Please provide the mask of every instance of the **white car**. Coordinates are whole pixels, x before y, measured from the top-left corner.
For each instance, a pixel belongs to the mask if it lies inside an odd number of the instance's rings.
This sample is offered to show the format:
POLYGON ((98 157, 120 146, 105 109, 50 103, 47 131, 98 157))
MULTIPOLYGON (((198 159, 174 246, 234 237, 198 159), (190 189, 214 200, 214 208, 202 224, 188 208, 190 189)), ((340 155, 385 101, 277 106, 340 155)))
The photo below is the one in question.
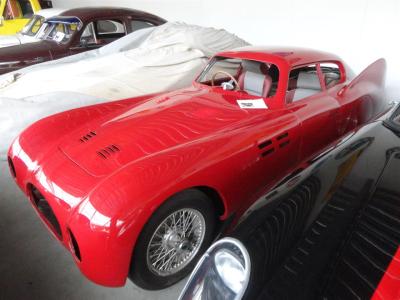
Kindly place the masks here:
POLYGON ((39 11, 31 17, 30 21, 27 24, 20 32, 14 35, 0 35, 0 48, 35 42, 40 41, 38 37, 41 31, 40 30, 45 19, 52 17, 57 16, 67 10, 66 9, 56 8, 51 8, 49 9, 44 9, 39 11))
POLYGON ((219 52, 248 45, 245 41, 226 31, 179 23, 167 23, 163 25, 139 30, 102 48, 57 60, 36 65, 0 76, 0 159, 4 159, 9 146, 13 140, 24 128, 43 117, 74 108, 109 101, 135 97, 143 95, 177 89, 189 86, 207 62, 210 57, 219 52))

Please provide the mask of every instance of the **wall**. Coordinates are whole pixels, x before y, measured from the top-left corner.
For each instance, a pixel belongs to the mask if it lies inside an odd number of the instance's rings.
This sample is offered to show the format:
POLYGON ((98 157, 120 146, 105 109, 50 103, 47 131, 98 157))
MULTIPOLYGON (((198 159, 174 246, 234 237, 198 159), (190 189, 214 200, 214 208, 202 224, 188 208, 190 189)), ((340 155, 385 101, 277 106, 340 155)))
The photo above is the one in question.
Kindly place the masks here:
POLYGON ((178 21, 226 29, 254 44, 265 45, 283 45, 309 47, 332 52, 341 56, 357 73, 363 70, 368 64, 381 57, 387 58, 388 66, 387 81, 388 95, 393 100, 400 100, 400 47, 398 30, 400 29, 400 0, 308 0, 304 1, 286 0, 273 1, 263 0, 248 0, 244 1, 230 0, 118 0, 53 0, 54 6, 76 7, 85 5, 96 6, 94 5, 123 6, 144 10, 158 15, 172 21, 178 21))

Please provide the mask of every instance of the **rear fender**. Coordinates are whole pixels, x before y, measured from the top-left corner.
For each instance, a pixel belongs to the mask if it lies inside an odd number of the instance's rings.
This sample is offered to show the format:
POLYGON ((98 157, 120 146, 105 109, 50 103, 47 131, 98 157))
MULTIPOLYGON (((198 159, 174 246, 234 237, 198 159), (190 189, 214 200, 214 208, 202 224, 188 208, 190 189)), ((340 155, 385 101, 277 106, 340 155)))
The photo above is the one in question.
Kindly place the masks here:
POLYGON ((389 106, 385 94, 386 62, 384 59, 379 59, 371 64, 348 84, 339 90, 337 97, 341 107, 342 121, 345 123, 341 125, 341 131, 345 132, 374 119, 387 110, 389 106))

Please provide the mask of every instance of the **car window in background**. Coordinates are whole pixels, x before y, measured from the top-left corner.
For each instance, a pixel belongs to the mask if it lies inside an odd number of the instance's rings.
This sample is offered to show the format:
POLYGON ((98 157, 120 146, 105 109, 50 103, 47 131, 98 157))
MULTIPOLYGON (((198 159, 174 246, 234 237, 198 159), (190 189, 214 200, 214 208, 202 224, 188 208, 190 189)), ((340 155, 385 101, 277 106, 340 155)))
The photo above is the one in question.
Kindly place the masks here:
POLYGON ((125 32, 125 28, 122 22, 123 21, 111 20, 100 20, 96 22, 96 26, 98 34, 101 35, 106 34, 117 34, 115 33, 124 34, 125 32))
POLYGON ((113 39, 117 39, 122 37, 126 35, 126 32, 125 27, 123 22, 119 20, 100 20, 95 22, 94 21, 95 31, 97 34, 96 36, 100 43, 104 40, 113 39))
POLYGON ((40 34, 39 38, 47 40, 51 40, 56 42, 59 43, 66 43, 70 41, 73 35, 78 29, 78 24, 73 22, 69 23, 66 22, 62 23, 53 22, 45 31, 40 34))
POLYGON ((21 33, 30 36, 35 36, 39 31, 39 30, 43 24, 43 23, 45 19, 44 17, 38 15, 34 15, 30 20, 26 26, 22 29, 21 33))
POLYGON ((154 25, 146 21, 134 20, 132 20, 131 23, 132 31, 136 31, 137 30, 147 28, 155 26, 154 25))
POLYGON ((81 45, 85 45, 96 44, 96 41, 94 29, 94 23, 92 22, 88 24, 84 30, 80 39, 80 43, 81 45))

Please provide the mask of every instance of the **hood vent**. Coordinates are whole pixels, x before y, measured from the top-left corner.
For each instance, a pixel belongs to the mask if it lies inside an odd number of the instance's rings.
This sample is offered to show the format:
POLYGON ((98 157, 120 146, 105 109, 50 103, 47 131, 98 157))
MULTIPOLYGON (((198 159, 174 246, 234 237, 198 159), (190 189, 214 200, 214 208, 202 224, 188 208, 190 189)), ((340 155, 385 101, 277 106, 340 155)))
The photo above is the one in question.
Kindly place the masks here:
POLYGON ((103 148, 98 151, 97 150, 97 154, 103 159, 107 159, 113 155, 114 154, 121 151, 119 147, 115 145, 111 145, 103 148))
POLYGON ((92 131, 89 132, 89 133, 79 139, 80 142, 83 143, 87 142, 91 139, 96 136, 96 132, 92 131))

